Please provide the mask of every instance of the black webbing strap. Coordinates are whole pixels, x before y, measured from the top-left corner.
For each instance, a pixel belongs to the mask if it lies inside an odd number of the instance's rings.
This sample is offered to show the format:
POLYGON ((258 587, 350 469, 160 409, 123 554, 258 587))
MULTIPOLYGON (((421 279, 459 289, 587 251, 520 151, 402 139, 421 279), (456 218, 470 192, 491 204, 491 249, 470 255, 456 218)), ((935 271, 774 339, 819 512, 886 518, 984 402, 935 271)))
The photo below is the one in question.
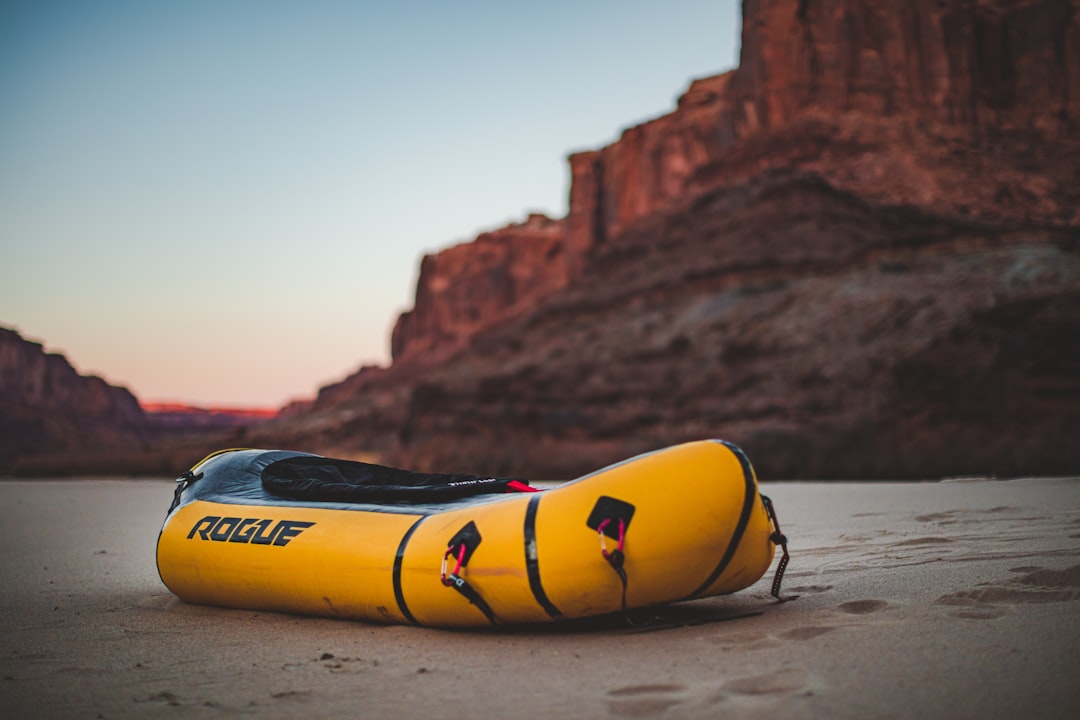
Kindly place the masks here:
POLYGON ((621 611, 626 614, 628 577, 625 568, 625 554, 624 550, 626 535, 636 509, 633 504, 608 496, 600 496, 591 511, 586 521, 587 527, 598 532, 601 554, 617 573, 621 583, 621 611), (617 541, 616 549, 608 551, 604 536, 617 541))
POLYGON ((477 591, 461 576, 460 572, 467 563, 473 552, 480 543, 482 538, 474 521, 470 521, 467 525, 460 529, 449 542, 442 561, 441 581, 445 586, 454 588, 485 615, 490 623, 497 624, 497 619, 492 608, 477 591), (455 560, 455 565, 452 571, 447 572, 447 562, 452 556, 455 560))
POLYGON ((617 549, 608 553, 605 557, 609 563, 617 573, 620 579, 622 588, 621 595, 621 611, 625 614, 627 610, 627 592, 628 580, 624 565, 625 556, 622 550, 617 549))
POLYGON ((498 622, 493 610, 490 606, 476 590, 462 576, 450 572, 443 580, 443 584, 454 588, 464 596, 468 601, 479 609, 487 618, 490 623, 497 624, 498 622))
POLYGON ((176 482, 173 499, 167 512, 165 512, 167 517, 172 511, 180 505, 183 493, 189 486, 204 476, 203 472, 195 473, 191 470, 189 470, 175 480, 176 482))

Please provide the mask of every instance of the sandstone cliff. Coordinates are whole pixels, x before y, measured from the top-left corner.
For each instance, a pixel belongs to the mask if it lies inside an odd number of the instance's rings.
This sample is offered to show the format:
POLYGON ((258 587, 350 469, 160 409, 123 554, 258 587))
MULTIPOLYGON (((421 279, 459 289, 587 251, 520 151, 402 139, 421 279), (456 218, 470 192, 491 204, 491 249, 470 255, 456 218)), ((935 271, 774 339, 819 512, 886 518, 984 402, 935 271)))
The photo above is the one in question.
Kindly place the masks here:
POLYGON ((1076 472, 1080 461, 1073 439, 1080 423, 1080 50, 1079 0, 957 0, 873 3, 856 0, 745 0, 740 68, 692 83, 673 113, 629 129, 611 146, 571 156, 570 210, 563 221, 531 220, 424 259, 414 309, 395 328, 393 367, 369 369, 323 392, 311 408, 264 436, 337 451, 372 451, 385 461, 431 469, 566 476, 663 444, 705 436, 723 436, 745 446, 763 476, 921 476, 960 473, 1076 472))
POLYGON ((26 340, 13 330, 0 328, 0 472, 8 472, 19 458, 48 453, 70 453, 128 448, 139 443, 145 428, 145 417, 135 397, 127 389, 110 385, 99 377, 79 375, 63 355, 45 352, 40 344, 26 340))
POLYGON ((908 3, 872 3, 861 0, 746 0, 739 69, 692 84, 673 114, 625 131, 618 142, 599 151, 571 156, 573 184, 567 221, 569 254, 578 268, 632 222, 701 189, 746 181, 768 169, 796 166, 816 171, 836 187, 876 201, 1012 222, 1075 223, 1079 218, 1076 167, 1056 155, 1063 140, 1072 144, 1080 134, 1080 14, 1076 0, 987 3, 927 0, 908 3))
POLYGON ((567 273, 563 253, 563 223, 534 213, 525 222, 480 235, 475 240, 423 258, 416 293, 415 308, 399 317, 392 336, 392 354, 395 362, 424 355, 427 363, 442 358, 458 349, 480 330, 507 318, 517 309, 534 305, 542 298, 567 286, 567 273))

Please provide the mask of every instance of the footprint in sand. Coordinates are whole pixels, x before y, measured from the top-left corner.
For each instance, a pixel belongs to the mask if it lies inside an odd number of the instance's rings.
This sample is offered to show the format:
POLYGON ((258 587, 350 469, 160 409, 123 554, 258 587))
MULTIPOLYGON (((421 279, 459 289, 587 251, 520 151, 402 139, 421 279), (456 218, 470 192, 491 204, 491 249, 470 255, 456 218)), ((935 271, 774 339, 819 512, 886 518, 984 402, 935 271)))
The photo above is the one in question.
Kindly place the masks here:
POLYGON ((886 601, 870 599, 872 600, 860 600, 843 603, 837 606, 838 610, 847 614, 864 615, 880 611, 889 605, 886 601))
POLYGON ((678 684, 647 684, 627 686, 607 691, 609 712, 613 717, 651 717, 660 715, 670 708, 683 702, 686 698, 686 687, 678 684))
POLYGON ((183 704, 180 698, 172 692, 166 691, 162 691, 143 698, 136 698, 135 702, 139 703, 154 702, 164 703, 169 706, 177 707, 183 704))
POLYGON ((788 703, 792 697, 811 697, 815 692, 804 672, 787 672, 731 678, 718 685, 703 685, 692 687, 676 684, 656 684, 627 686, 608 691, 608 704, 611 717, 671 717, 675 718, 720 717, 752 711, 758 711, 778 703, 788 703))
POLYGON ((1014 567, 1013 572, 1025 573, 1022 577, 981 584, 971 589, 941 596, 935 604, 956 608, 954 616, 967 619, 994 619, 1007 615, 1007 606, 1037 603, 1080 601, 1080 565, 1061 570, 1054 570, 1033 566, 1014 567))

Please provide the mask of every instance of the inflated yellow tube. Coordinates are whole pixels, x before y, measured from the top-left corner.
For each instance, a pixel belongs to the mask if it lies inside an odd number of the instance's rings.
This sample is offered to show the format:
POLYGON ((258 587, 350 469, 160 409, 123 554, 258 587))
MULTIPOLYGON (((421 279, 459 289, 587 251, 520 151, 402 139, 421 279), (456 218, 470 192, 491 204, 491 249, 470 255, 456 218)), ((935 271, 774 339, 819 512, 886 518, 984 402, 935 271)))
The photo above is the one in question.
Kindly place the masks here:
POLYGON ((434 506, 319 503, 272 497, 262 489, 261 474, 272 462, 305 454, 280 451, 237 450, 212 455, 187 473, 158 538, 157 561, 160 578, 175 595, 192 603, 440 627, 532 623, 584 617, 737 591, 753 584, 766 572, 774 556, 774 526, 764 506, 750 462, 736 446, 720 441, 698 441, 639 456, 546 491, 486 495, 434 506))

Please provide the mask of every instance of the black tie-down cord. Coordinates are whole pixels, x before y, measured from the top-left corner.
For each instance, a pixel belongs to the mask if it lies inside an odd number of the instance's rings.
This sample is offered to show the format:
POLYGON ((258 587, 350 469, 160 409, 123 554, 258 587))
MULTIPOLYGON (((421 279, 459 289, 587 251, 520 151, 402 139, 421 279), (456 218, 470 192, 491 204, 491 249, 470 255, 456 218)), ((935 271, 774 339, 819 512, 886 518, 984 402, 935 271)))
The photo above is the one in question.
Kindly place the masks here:
POLYGON ((192 484, 203 477, 204 473, 200 472, 196 473, 191 470, 189 470, 175 480, 175 487, 173 499, 166 515, 167 516, 180 505, 182 498, 183 492, 192 484))
POLYGON ((761 497, 768 517, 775 531, 770 536, 769 540, 782 549, 782 556, 777 566, 771 588, 771 593, 778 601, 785 601, 794 599, 798 596, 781 597, 780 590, 783 576, 790 559, 788 548, 788 541, 786 537, 781 531, 774 507, 770 498, 763 495, 761 497))
POLYGON ((625 546, 626 534, 636 509, 633 504, 607 496, 600 496, 586 521, 586 526, 598 532, 602 557, 608 562, 618 575, 621 583, 621 611, 626 615, 628 577, 625 568, 625 546), (616 549, 609 551, 605 536, 616 541, 616 549))
POLYGON ((616 550, 608 551, 606 543, 604 530, 615 521, 609 517, 600 522, 598 529, 602 557, 606 559, 619 576, 622 585, 621 600, 621 612, 626 613, 627 591, 627 575, 624 567, 625 557, 624 551, 626 530, 626 520, 618 518, 618 533, 616 550))

